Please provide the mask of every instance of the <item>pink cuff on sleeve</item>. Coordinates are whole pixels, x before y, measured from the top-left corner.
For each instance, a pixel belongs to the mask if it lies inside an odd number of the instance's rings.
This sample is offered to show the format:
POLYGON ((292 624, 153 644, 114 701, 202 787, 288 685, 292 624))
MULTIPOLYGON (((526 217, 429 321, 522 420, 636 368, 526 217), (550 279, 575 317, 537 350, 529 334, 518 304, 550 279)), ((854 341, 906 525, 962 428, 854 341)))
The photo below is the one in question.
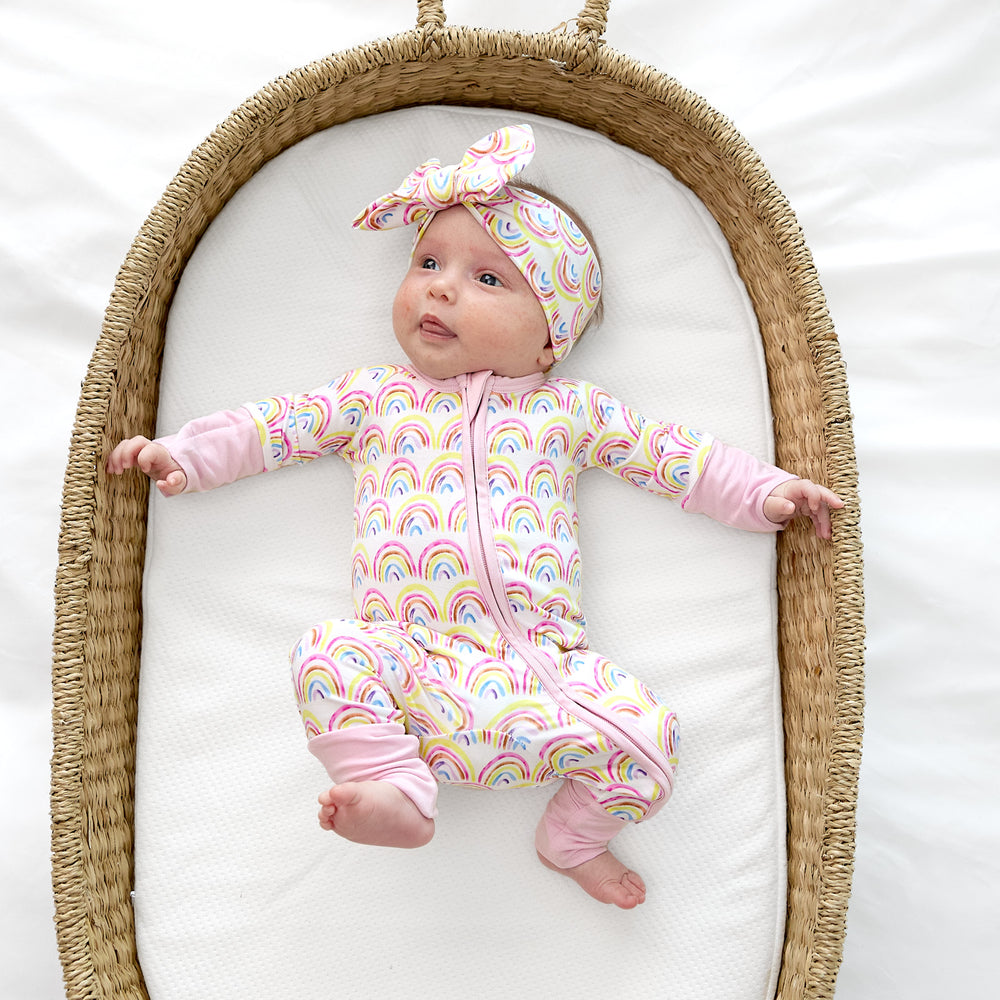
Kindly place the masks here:
POLYGON ((692 489, 682 501, 682 507, 686 510, 705 514, 723 523, 745 530, 760 532, 776 532, 784 526, 768 520, 763 513, 763 502, 779 484, 799 477, 760 461, 744 451, 715 440, 703 468, 692 489))
POLYGON ((222 411, 188 422, 176 434, 157 439, 157 443, 162 444, 182 468, 187 478, 184 493, 208 490, 264 471, 264 460, 257 423, 245 409, 231 411, 222 411))

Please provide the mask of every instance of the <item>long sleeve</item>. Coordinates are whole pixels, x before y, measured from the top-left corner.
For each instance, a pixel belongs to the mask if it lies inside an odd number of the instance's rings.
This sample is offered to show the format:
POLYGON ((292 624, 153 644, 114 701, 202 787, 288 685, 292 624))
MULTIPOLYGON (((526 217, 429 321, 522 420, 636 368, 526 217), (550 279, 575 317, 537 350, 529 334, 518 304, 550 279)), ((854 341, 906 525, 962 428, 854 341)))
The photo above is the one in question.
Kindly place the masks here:
POLYGON ((799 477, 760 461, 744 451, 715 440, 699 475, 682 501, 682 507, 687 511, 703 513, 723 523, 745 530, 760 532, 775 532, 783 526, 767 519, 763 512, 764 501, 779 484, 799 477))
POLYGON ((264 471, 265 467, 260 437, 256 422, 246 409, 222 411, 190 421, 175 434, 156 439, 158 444, 163 444, 188 477, 184 492, 198 492, 208 490, 264 471))

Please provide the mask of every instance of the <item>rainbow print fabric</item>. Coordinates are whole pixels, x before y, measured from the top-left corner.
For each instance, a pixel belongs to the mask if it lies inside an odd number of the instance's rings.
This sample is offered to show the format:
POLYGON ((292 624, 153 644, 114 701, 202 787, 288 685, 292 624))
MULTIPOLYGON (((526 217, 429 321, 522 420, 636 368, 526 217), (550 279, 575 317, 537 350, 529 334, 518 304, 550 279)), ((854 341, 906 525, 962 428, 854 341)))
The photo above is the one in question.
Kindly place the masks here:
POLYGON ((533 158, 536 147, 532 128, 525 124, 502 128, 473 143, 458 164, 443 166, 438 159, 430 159, 413 170, 396 189, 370 203, 352 222, 357 229, 382 230, 417 224, 417 241, 436 212, 463 204, 522 273, 541 305, 546 318, 555 362, 563 361, 586 326, 601 297, 602 279, 597 256, 575 220, 550 200, 533 191, 509 184, 533 158))
MULTIPOLYGON (((268 470, 337 453, 354 471, 353 618, 320 623, 302 638, 293 652, 293 677, 307 735, 367 722, 400 722, 420 739, 421 753, 438 780, 485 786, 535 784, 565 776, 585 781, 611 813, 636 820, 666 793, 609 738, 559 705, 496 626, 473 566, 467 502, 461 392, 428 383, 407 367, 389 366, 354 370, 311 393, 265 399, 252 405, 268 470)), ((554 377, 522 392, 503 392, 503 378, 486 400, 486 467, 480 504, 487 509, 506 604, 521 634, 556 665, 564 690, 598 716, 626 718, 658 747, 671 769, 676 765, 677 725, 674 714, 630 674, 588 648, 581 599, 581 568, 576 500, 579 473, 600 467, 645 490, 675 499, 685 496, 704 464, 712 439, 682 425, 649 421, 592 384, 554 377)))

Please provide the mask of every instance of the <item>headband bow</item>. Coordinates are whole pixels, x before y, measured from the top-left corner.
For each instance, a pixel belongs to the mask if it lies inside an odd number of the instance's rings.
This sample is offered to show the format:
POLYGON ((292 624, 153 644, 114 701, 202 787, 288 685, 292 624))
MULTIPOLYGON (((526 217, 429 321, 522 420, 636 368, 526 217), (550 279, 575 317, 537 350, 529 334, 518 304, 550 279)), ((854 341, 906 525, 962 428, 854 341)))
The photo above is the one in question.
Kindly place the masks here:
POLYGON ((574 220, 555 204, 535 193, 508 184, 531 160, 536 146, 530 125, 504 127, 471 145, 457 165, 442 166, 436 158, 423 163, 404 179, 398 188, 373 202, 356 217, 352 225, 361 229, 380 230, 418 224, 417 241, 437 211, 458 205, 465 206, 517 267, 540 302, 547 322, 555 361, 561 361, 567 355, 595 309, 601 294, 601 275, 596 255, 574 220))

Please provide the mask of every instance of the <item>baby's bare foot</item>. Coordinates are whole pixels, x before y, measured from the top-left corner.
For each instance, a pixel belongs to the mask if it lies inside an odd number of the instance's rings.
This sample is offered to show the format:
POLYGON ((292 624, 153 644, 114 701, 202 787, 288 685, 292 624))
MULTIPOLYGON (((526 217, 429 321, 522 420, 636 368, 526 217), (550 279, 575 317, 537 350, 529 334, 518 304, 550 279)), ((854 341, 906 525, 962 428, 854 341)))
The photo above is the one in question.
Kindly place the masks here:
POLYGON ((640 876, 629 869, 608 850, 596 857, 573 868, 561 869, 540 854, 539 858, 545 866, 574 880, 590 895, 601 902, 610 903, 624 909, 631 909, 645 901, 646 887, 640 876))
POLYGON ((434 832, 434 821, 425 817, 405 794, 393 784, 383 781, 365 781, 337 784, 320 794, 319 824, 322 828, 334 832, 348 840, 363 844, 404 848, 413 848, 425 845, 432 839, 434 832))

